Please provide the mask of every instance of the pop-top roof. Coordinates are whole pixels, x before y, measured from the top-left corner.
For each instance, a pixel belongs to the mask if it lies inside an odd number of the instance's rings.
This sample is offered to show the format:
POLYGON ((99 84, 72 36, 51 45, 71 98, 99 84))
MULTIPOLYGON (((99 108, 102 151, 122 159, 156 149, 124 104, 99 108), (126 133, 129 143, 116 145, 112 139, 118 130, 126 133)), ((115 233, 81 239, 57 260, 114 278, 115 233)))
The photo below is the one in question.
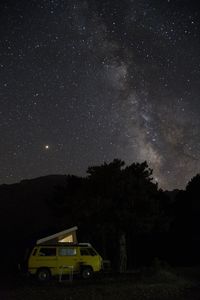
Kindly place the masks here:
POLYGON ((70 233, 75 233, 77 231, 78 227, 76 226, 74 227, 73 227, 63 231, 57 233, 43 238, 36 241, 36 244, 42 244, 47 242, 51 242, 51 240, 53 241, 57 240, 58 241, 65 238, 65 237, 70 235, 70 233))

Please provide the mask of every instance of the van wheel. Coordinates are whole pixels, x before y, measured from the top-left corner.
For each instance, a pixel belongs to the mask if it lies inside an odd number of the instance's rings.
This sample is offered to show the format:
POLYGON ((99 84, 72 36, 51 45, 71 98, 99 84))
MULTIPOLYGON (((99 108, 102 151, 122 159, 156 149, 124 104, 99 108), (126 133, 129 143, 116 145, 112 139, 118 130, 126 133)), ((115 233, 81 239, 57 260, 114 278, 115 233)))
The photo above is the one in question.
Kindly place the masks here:
POLYGON ((51 276, 50 270, 47 268, 42 268, 38 270, 37 273, 37 279, 41 282, 45 282, 49 280, 51 276))
POLYGON ((93 275, 93 271, 91 267, 85 267, 84 269, 83 267, 81 274, 83 279, 88 279, 92 277, 93 275))

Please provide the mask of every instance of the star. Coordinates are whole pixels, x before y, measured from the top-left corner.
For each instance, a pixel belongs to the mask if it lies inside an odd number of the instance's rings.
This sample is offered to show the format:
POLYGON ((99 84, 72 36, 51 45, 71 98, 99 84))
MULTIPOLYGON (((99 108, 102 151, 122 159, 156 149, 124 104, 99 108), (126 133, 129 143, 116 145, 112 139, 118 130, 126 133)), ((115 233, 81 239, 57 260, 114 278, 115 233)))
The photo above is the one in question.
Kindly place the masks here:
POLYGON ((4 142, 0 148, 0 183, 13 183, 27 177, 33 178, 44 174, 65 173, 83 176, 89 166, 111 161, 117 157, 129 164, 146 160, 153 171, 154 177, 158 179, 160 187, 165 189, 184 188, 187 183, 200 170, 200 85, 200 45, 199 41, 200 23, 200 13, 193 1, 186 1, 180 6, 179 1, 152 1, 144 0, 138 1, 94 0, 94 6, 87 0, 56 1, 31 0, 32 18, 28 14, 25 0, 17 1, 16 6, 12 1, 4 0, 0 12, 3 27, 0 48, 2 82, 0 86, 0 136, 4 142), (36 160, 35 168, 31 167, 36 160), (16 147, 20 140, 20 148, 16 147), (27 167, 30 171, 27 175, 27 167))

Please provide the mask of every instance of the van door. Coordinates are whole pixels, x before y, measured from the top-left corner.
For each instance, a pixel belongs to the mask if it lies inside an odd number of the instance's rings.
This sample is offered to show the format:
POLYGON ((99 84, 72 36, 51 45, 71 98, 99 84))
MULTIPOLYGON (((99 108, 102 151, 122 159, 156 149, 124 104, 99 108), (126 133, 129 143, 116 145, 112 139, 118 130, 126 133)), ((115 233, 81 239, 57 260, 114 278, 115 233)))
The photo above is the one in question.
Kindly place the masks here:
POLYGON ((78 258, 78 254, 77 247, 69 246, 59 246, 58 249, 58 269, 59 274, 70 274, 75 272, 75 273, 79 272, 80 266, 78 258))
POLYGON ((91 266, 94 272, 100 271, 101 267, 101 258, 96 251, 92 248, 88 247, 89 248, 80 248, 80 252, 82 264, 82 266, 87 265, 87 266, 91 266))

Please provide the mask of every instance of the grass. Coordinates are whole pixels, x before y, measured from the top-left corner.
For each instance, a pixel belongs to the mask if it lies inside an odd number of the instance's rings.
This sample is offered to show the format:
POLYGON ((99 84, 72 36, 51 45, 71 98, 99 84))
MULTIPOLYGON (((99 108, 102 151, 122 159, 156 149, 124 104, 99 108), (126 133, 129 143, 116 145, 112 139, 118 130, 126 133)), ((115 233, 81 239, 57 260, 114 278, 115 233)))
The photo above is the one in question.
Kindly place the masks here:
POLYGON ((32 279, 24 277, 18 277, 9 281, 5 282, 0 291, 0 300, 40 300, 80 300, 84 299, 91 300, 100 300, 104 299, 113 300, 135 300, 133 299, 141 300, 151 300, 184 299, 184 292, 192 287, 194 283, 192 279, 182 275, 180 270, 164 269, 144 269, 141 271, 118 275, 105 274, 105 276, 98 277, 87 281, 76 279, 72 282, 62 282, 60 283, 55 279, 45 284, 40 284, 32 279))

